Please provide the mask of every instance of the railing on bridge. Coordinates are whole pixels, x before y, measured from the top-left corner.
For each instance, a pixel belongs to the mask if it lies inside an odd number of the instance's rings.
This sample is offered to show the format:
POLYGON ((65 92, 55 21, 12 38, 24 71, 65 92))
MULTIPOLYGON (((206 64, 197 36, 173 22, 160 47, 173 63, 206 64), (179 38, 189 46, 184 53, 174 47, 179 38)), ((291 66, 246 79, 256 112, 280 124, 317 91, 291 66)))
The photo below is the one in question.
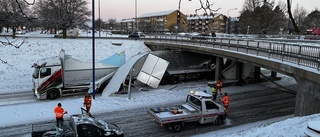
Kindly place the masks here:
POLYGON ((271 59, 279 60, 283 62, 293 63, 298 65, 303 66, 320 71, 320 44, 314 43, 300 43, 296 42, 292 43, 288 42, 283 42, 255 40, 242 38, 218 38, 196 39, 191 39, 187 37, 173 36, 151 36, 153 37, 148 37, 143 40, 150 41, 168 43, 184 44, 188 45, 199 46, 209 48, 216 48, 226 50, 230 50, 243 53, 248 54, 264 57, 271 59))

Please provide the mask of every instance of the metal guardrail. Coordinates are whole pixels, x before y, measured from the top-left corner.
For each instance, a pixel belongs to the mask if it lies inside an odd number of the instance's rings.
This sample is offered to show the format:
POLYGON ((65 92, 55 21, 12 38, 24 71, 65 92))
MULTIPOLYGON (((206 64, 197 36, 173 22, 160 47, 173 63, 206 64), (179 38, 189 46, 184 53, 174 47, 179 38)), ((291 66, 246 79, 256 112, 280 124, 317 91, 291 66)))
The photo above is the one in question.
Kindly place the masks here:
POLYGON ((173 36, 165 36, 152 36, 141 39, 145 41, 150 41, 166 43, 179 44, 185 44, 195 46, 199 46, 209 48, 215 48, 234 51, 236 52, 258 56, 265 57, 272 59, 278 60, 282 62, 292 63, 299 66, 303 66, 320 71, 320 44, 316 44, 314 43, 310 44, 306 43, 296 43, 271 41, 261 40, 257 40, 237 38, 215 38, 209 37, 206 39, 191 39, 187 37, 173 36))

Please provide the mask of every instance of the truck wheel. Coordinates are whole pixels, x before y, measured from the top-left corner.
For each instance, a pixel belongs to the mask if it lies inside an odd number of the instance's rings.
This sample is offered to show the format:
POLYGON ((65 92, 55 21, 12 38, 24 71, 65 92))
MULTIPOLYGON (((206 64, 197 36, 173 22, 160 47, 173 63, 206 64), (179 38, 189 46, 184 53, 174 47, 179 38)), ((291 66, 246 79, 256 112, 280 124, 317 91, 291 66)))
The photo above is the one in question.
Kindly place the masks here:
POLYGON ((177 76, 173 76, 170 80, 171 83, 173 84, 177 84, 178 82, 178 77, 177 76))
POLYGON ((182 124, 180 123, 173 123, 171 126, 171 130, 175 133, 180 132, 182 128, 182 124))
POLYGON ((169 82, 168 78, 163 78, 160 83, 160 84, 165 85, 169 83, 168 80, 169 82))
POLYGON ((215 124, 219 125, 223 124, 223 120, 222 116, 218 116, 218 117, 215 122, 215 124))
POLYGON ((59 96, 59 90, 57 89, 49 89, 47 92, 47 98, 51 100, 57 99, 59 96))

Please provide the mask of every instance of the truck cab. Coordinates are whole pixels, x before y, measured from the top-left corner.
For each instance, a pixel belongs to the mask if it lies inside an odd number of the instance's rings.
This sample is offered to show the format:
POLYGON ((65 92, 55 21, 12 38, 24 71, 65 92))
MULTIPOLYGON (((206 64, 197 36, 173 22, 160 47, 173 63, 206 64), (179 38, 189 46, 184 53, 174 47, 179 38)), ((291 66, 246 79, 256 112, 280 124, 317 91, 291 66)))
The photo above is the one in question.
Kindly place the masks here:
POLYGON ((44 99, 48 98, 50 99, 54 99, 61 96, 60 90, 56 90, 63 87, 62 82, 62 78, 61 63, 59 59, 59 57, 55 56, 54 57, 50 57, 39 60, 31 66, 35 69, 32 75, 33 90, 34 92, 35 98, 40 99, 44 99), (55 88, 47 89, 49 90, 44 90, 49 84, 52 88, 54 86, 55 88), (49 92, 44 92, 44 91, 48 91, 49 92))
POLYGON ((197 91, 197 92, 189 94, 187 97, 187 103, 194 108, 201 110, 201 118, 199 119, 199 123, 204 124, 213 122, 219 125, 222 124, 224 119, 226 119, 226 112, 224 108, 224 107, 217 103, 212 100, 212 96, 206 93, 199 91, 197 91), (219 115, 222 115, 218 117, 215 117, 219 115))

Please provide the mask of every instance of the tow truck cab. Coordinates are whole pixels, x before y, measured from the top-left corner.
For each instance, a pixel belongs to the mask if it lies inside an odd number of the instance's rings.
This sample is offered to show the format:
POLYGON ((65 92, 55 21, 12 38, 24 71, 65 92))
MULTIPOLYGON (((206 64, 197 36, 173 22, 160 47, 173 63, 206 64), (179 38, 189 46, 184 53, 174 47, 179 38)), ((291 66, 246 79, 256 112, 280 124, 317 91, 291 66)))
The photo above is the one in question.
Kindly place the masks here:
POLYGON ((189 105, 196 109, 201 110, 201 117, 199 121, 199 123, 204 124, 213 122, 219 125, 223 123, 223 120, 225 120, 227 115, 225 110, 224 107, 217 103, 212 100, 212 96, 206 93, 197 91, 197 92, 189 94, 187 97, 187 101, 186 101, 188 104, 189 105))
POLYGON ((190 93, 188 94, 186 99, 186 103, 178 106, 160 107, 158 107, 148 108, 148 112, 151 116, 154 121, 161 126, 165 127, 174 132, 180 132, 185 123, 190 122, 198 122, 201 124, 206 124, 210 123, 218 125, 222 125, 227 116, 226 112, 223 106, 217 103, 212 100, 212 96, 206 93, 197 91, 197 92, 190 93))

